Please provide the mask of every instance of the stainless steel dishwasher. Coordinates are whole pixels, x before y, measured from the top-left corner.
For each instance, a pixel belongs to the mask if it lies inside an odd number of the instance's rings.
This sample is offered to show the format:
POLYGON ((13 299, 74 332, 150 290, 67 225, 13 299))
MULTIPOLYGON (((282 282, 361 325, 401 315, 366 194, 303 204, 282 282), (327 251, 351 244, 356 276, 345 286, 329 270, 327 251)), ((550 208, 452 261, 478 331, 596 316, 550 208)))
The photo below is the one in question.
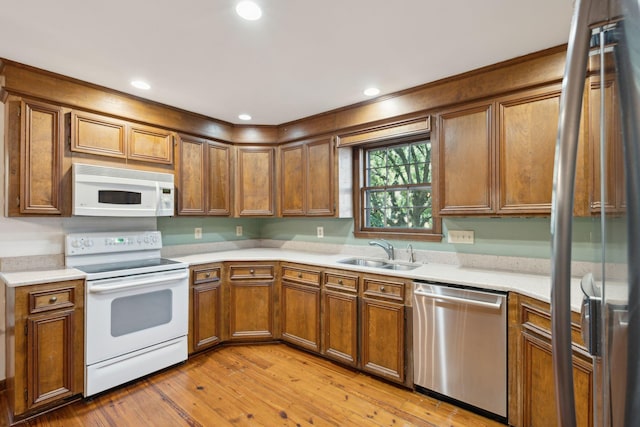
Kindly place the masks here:
POLYGON ((505 418, 507 414, 507 313, 506 294, 452 287, 444 284, 414 282, 413 317, 414 383, 420 388, 425 389, 505 418))

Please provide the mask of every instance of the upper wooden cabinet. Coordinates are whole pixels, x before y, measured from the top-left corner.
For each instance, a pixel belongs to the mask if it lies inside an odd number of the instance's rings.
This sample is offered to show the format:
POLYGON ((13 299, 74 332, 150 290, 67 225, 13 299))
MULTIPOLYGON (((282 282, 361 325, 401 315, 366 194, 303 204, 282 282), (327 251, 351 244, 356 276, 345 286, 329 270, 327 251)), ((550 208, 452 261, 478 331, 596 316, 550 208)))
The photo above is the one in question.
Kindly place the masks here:
POLYGON ((235 203, 236 207, 235 216, 271 216, 275 215, 274 168, 275 152, 273 147, 260 147, 240 146, 237 150, 235 191, 236 197, 235 203))
POLYGON ((174 133, 163 129, 131 123, 106 116, 75 110, 70 113, 70 128, 71 150, 77 152, 162 164, 173 164, 174 133))
POLYGON ((7 115, 9 119, 7 123, 8 187, 7 201, 9 215, 61 215, 62 207, 63 143, 63 114, 62 107, 30 100, 7 102, 7 115))
POLYGON ((553 170, 559 111, 560 87, 555 85, 547 88, 529 90, 481 104, 469 105, 446 111, 438 116, 437 151, 440 198, 439 215, 542 214, 550 214, 553 170))
POLYGON ((178 168, 178 215, 211 215, 228 216, 231 212, 230 187, 231 146, 226 144, 216 142, 193 137, 181 136, 179 145, 178 168))
POLYGON ((280 186, 281 216, 332 216, 335 212, 335 160, 333 139, 325 138, 316 141, 287 144, 279 147, 280 159, 280 186))

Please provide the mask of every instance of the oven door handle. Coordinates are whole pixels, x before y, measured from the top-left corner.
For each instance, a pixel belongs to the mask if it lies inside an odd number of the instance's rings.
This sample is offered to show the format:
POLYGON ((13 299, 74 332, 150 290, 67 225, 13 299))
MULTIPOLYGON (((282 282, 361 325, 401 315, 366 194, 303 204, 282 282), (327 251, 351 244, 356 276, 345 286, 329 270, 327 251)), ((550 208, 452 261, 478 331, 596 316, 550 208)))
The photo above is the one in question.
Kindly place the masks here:
POLYGON ((120 284, 106 285, 95 285, 89 286, 89 293, 108 293, 131 289, 137 289, 150 286, 155 286, 161 284, 183 280, 189 278, 188 272, 168 276, 166 275, 156 277, 137 280, 128 280, 125 282, 120 284))

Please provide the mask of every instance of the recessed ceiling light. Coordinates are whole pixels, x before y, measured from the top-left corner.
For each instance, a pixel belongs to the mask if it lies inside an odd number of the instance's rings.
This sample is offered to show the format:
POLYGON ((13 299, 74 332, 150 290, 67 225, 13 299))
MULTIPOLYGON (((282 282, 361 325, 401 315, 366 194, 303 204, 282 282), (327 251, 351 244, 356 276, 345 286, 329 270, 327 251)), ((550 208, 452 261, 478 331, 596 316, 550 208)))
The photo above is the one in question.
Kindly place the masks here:
POLYGON ((379 88, 371 87, 364 90, 364 94, 367 96, 375 96, 379 94, 380 92, 379 88))
POLYGON ((140 80, 133 80, 135 81, 131 81, 131 85, 139 89, 145 90, 149 90, 151 88, 150 84, 144 81, 140 80))
POLYGON ((260 19, 262 15, 261 8, 257 4, 252 1, 240 1, 236 7, 236 11, 238 15, 247 20, 251 20, 251 21, 260 19))
POLYGON ((247 114, 240 114, 238 117, 240 120, 247 121, 252 119, 251 115, 247 114))

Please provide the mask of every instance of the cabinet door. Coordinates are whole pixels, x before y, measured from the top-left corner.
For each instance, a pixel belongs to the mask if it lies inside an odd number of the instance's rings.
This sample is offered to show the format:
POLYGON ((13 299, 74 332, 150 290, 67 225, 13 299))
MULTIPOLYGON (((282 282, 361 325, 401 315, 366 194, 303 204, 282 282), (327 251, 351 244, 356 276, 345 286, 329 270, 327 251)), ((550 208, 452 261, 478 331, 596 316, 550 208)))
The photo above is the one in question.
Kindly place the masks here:
POLYGON ((62 109, 56 106, 32 101, 22 101, 21 106, 22 119, 21 124, 20 159, 20 197, 19 202, 21 214, 61 214, 61 188, 62 154, 63 150, 62 141, 62 109))
POLYGON ((306 173, 305 181, 306 185, 306 215, 321 215, 328 216, 333 215, 335 211, 334 166, 334 151, 332 139, 326 139, 307 144, 306 173))
POLYGON ((558 124, 560 91, 534 92, 528 96, 518 95, 518 98, 499 102, 498 135, 499 170, 498 179, 499 192, 498 213, 549 213, 551 208, 554 158, 558 124))
POLYGON ((231 185, 230 175, 231 171, 230 166, 231 159, 230 152, 230 146, 212 142, 207 143, 207 158, 208 162, 207 169, 207 215, 219 215, 223 216, 230 215, 231 211, 230 187, 231 185))
POLYGON ((191 319, 190 344, 190 353, 196 352, 212 346, 221 342, 220 333, 221 295, 220 281, 191 286, 191 291, 192 305, 191 319))
POLYGON ((130 159, 163 164, 173 164, 174 134, 169 131, 152 127, 133 124, 129 126, 128 152, 126 156, 130 159))
POLYGON ((404 335, 404 305, 366 298, 362 298, 362 325, 361 329, 362 349, 361 356, 363 370, 395 382, 403 383, 405 374, 404 363, 404 348, 405 344, 404 335))
POLYGON ((310 286, 299 285, 285 281, 282 282, 281 296, 282 304, 281 313, 282 339, 315 352, 320 352, 320 329, 319 325, 320 303, 320 292, 319 288, 310 286))
POLYGON ((178 215, 203 215, 206 211, 205 188, 205 177, 207 172, 206 163, 206 154, 205 147, 206 143, 202 140, 191 138, 181 137, 180 143, 178 163, 178 215))
POLYGON ((237 214, 240 216, 272 216, 274 212, 274 152, 273 148, 238 147, 237 176, 236 184, 237 186, 237 214))
POLYGON ((280 166, 281 172, 280 176, 281 200, 281 215, 288 216, 304 215, 306 206, 305 202, 306 194, 305 187, 306 189, 305 181, 306 175, 304 170, 305 162, 305 154, 304 145, 300 144, 293 144, 284 146, 280 148, 280 166))
POLYGON ((230 301, 229 314, 230 340, 236 340, 259 339, 270 339, 274 337, 273 328, 273 282, 231 282, 229 299, 230 301))
POLYGON ((71 151, 121 158, 126 158, 126 126, 125 122, 99 115, 80 111, 71 111, 71 151))
POLYGON ((74 388, 74 360, 76 356, 74 352, 74 309, 44 315, 28 317, 27 325, 27 410, 71 396, 77 392, 74 388))
POLYGON ((440 215, 485 214, 493 212, 494 177, 493 172, 495 167, 492 131, 492 104, 447 112, 439 116, 437 150, 440 197, 440 215))
MULTIPOLYGON (((557 425, 557 416, 551 343, 549 339, 541 338, 523 331, 523 358, 522 362, 523 370, 523 427, 545 426, 552 427, 557 425)), ((573 364, 574 388, 576 407, 576 425, 582 427, 593 427, 592 386, 592 365, 586 356, 582 356, 574 351, 573 364)))
POLYGON ((324 337, 322 353, 328 357, 353 367, 357 367, 358 341, 358 331, 357 326, 358 312, 357 295, 343 292, 328 291, 324 291, 323 296, 323 319, 324 337))

